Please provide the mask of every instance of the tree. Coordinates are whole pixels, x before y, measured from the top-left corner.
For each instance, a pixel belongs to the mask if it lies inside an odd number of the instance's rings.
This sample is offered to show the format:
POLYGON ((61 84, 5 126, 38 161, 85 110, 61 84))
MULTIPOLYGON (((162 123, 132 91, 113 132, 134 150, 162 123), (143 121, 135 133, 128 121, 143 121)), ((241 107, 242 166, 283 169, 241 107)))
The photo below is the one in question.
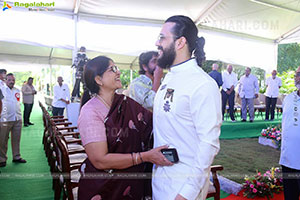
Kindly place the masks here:
MULTIPOLYGON (((126 89, 130 83, 130 70, 120 70, 121 74, 120 77, 123 88, 125 88, 126 89)), ((138 72, 135 70, 133 70, 133 75, 132 75, 133 77, 132 78, 134 79, 139 76, 138 72)))
POLYGON ((287 72, 291 70, 295 70, 300 64, 300 45, 296 43, 292 43, 290 44, 282 44, 278 45, 278 72, 280 73, 287 72))

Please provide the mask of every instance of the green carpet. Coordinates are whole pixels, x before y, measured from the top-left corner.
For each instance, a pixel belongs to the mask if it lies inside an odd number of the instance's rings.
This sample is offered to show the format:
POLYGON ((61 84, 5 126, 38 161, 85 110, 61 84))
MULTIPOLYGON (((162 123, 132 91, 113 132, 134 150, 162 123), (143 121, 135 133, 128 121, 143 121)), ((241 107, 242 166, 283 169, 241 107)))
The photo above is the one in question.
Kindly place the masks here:
POLYGON ((249 122, 249 116, 247 122, 241 122, 241 118, 239 116, 235 119, 238 120, 234 123, 229 119, 225 119, 221 127, 221 132, 220 139, 228 139, 247 138, 256 137, 260 136, 261 132, 261 130, 268 127, 272 125, 276 126, 281 123, 281 117, 280 115, 277 119, 277 116, 275 112, 275 120, 273 121, 264 121, 265 112, 264 114, 263 112, 263 117, 259 116, 255 116, 254 122, 252 123, 249 122))
MULTIPOLYGON (((50 175, 49 169, 41 141, 42 141, 43 126, 42 119, 42 113, 36 102, 31 116, 31 120, 35 125, 27 127, 23 127, 22 131, 21 146, 21 154, 23 158, 27 160, 27 164, 20 164, 12 163, 11 146, 9 140, 8 149, 8 154, 7 166, 3 168, 0 168, 0 199, 3 200, 27 200, 25 199, 49 200, 54 198, 54 193, 52 189, 52 179, 50 175)), ((272 125, 278 125, 281 121, 281 117, 271 122, 267 122, 257 115, 253 123, 247 122, 240 122, 240 118, 237 116, 237 122, 233 123, 228 119, 223 122, 221 129, 221 134, 220 139, 232 139, 241 138, 258 137, 262 129, 272 125)), ((221 198, 226 198, 229 194, 222 191, 221 194, 221 198)))
POLYGON ((40 108, 38 107, 38 103, 35 103, 31 116, 31 120, 35 125, 27 127, 22 127, 22 132, 20 148, 22 158, 26 159, 28 163, 22 164, 16 163, 12 163, 12 156, 10 140, 8 146, 8 152, 7 154, 8 158, 6 167, 0 168, 0 200, 25 200, 29 199, 44 200, 50 200, 54 199, 54 193, 52 189, 52 179, 50 175, 50 171, 43 148, 42 141, 43 126, 42 119, 42 114, 40 108))

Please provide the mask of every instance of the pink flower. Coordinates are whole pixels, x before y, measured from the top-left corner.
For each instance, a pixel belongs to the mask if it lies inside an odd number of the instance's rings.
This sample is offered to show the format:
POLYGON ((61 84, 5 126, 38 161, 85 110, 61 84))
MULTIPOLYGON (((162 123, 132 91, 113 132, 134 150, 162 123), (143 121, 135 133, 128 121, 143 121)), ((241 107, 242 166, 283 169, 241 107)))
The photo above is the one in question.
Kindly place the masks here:
POLYGON ((257 186, 260 186, 262 184, 259 182, 257 182, 257 186))
POLYGON ((254 188, 254 185, 252 184, 250 184, 250 188, 254 188))
POLYGON ((258 172, 258 176, 261 176, 261 174, 262 173, 258 172))
POLYGON ((257 191, 257 189, 253 188, 253 193, 256 193, 257 191))

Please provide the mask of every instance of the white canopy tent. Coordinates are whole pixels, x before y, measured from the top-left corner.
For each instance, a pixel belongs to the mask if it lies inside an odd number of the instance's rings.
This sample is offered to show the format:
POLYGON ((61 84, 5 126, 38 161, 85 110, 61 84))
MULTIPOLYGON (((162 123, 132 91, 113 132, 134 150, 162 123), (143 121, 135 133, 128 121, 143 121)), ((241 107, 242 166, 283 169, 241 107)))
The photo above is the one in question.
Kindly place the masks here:
MULTIPOLYGON (((139 68, 135 58, 142 52, 156 49, 155 44, 156 38, 165 19, 170 16, 179 14, 191 17, 199 27, 199 36, 203 35, 206 39, 205 51, 207 59, 219 60, 234 64, 259 67, 269 71, 277 66, 277 43, 300 41, 300 0, 191 0, 187 1, 173 0, 154 0, 150 1, 142 0, 63 0, 55 1, 55 11, 29 11, 28 8, 14 6, 14 2, 29 3, 35 2, 30 0, 16 1, 6 1, 12 8, 0 12, 0 66, 13 66, 29 63, 33 65, 66 65, 70 66, 77 49, 81 46, 85 46, 88 51, 87 55, 90 59, 100 54, 109 56, 122 68, 139 68)), ((50 3, 54 0, 44 0, 43 3, 50 3)), ((5 3, 0 0, 0 7, 5 3)))

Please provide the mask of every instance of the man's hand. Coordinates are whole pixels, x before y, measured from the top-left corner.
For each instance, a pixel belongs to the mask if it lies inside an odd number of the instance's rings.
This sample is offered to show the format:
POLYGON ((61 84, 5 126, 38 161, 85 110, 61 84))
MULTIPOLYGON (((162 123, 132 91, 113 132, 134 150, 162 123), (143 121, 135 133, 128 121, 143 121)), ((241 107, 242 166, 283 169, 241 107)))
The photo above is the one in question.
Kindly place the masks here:
POLYGON ((154 71, 154 76, 153 74, 154 78, 155 79, 159 79, 159 82, 163 76, 163 69, 158 66, 157 65, 154 71))
POLYGON ((258 94, 255 94, 255 98, 258 98, 258 94))
POLYGON ((163 76, 163 69, 158 66, 156 66, 153 77, 154 80, 153 81, 152 90, 156 92, 157 92, 158 89, 160 85, 160 82, 163 76))
POLYGON ((187 199, 183 197, 179 194, 175 197, 175 200, 187 200, 187 199))
POLYGON ((232 91, 228 90, 226 91, 227 95, 230 95, 232 93, 230 92, 232 91))

